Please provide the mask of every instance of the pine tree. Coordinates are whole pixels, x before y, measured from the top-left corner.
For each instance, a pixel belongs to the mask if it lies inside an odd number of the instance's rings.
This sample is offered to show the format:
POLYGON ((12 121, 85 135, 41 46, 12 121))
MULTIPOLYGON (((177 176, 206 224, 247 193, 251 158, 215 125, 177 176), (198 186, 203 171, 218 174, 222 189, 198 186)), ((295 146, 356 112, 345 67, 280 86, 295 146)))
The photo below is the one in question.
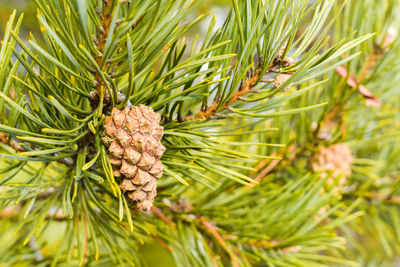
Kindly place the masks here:
POLYGON ((220 26, 216 26, 217 18, 209 13, 192 17, 201 1, 158 0, 154 1, 115 0, 35 0, 41 37, 30 34, 26 41, 20 34, 23 15, 12 14, 5 29, 0 52, 0 263, 5 266, 167 266, 170 260, 172 266, 335 266, 392 266, 400 253, 400 194, 398 189, 400 168, 400 119, 399 74, 400 47, 395 29, 400 5, 397 0, 322 0, 232 1, 230 10, 220 26), (189 32, 203 21, 209 21, 206 33, 188 41, 189 32))

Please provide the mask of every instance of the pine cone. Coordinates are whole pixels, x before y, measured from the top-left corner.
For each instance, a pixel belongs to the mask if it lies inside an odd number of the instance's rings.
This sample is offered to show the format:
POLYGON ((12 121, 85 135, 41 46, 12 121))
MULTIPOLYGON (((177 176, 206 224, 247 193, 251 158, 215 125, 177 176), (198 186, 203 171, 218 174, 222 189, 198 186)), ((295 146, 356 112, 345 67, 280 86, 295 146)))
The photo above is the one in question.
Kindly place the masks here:
POLYGON ((344 175, 343 176, 337 185, 339 189, 343 188, 347 181, 347 177, 351 174, 351 168, 353 161, 352 153, 348 145, 343 145, 337 144, 323 149, 311 159, 311 166, 314 171, 321 172, 321 177, 326 177, 328 174, 328 172, 333 172, 331 177, 328 180, 328 185, 332 185, 335 178, 340 175, 344 175))
MULTIPOLYGON (((293 74, 279 74, 274 78, 273 85, 276 88, 278 88, 288 80, 292 75, 293 74)), ((285 88, 280 91, 285 92, 294 84, 292 83, 285 88)))
POLYGON ((286 56, 283 60, 281 59, 286 49, 287 45, 287 41, 286 41, 276 55, 275 60, 274 58, 274 63, 276 64, 283 63, 284 66, 290 66, 295 64, 297 62, 294 59, 288 56, 286 56))
POLYGON ((160 142, 163 132, 163 127, 160 126, 160 115, 154 112, 152 108, 141 104, 139 107, 133 106, 131 108, 125 107, 122 111, 114 108, 110 116, 106 116, 105 121, 105 133, 102 138, 104 143, 108 149, 110 162, 113 166, 113 172, 115 177, 121 177, 120 187, 128 198, 135 204, 137 209, 148 211, 151 207, 157 192, 157 183, 156 179, 163 175, 163 167, 160 159, 166 148, 160 142))

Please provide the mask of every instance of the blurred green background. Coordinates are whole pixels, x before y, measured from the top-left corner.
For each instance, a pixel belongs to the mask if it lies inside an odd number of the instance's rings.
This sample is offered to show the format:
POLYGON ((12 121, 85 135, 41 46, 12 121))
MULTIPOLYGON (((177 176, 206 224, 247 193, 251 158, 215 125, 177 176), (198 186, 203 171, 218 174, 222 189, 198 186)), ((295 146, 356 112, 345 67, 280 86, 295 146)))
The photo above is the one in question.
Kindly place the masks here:
MULTIPOLYGON (((6 23, 10 15, 15 8, 19 13, 24 12, 24 18, 22 30, 22 35, 26 36, 31 31, 36 37, 40 35, 39 28, 37 24, 36 15, 36 8, 34 0, 0 0, 0 31, 1 37, 3 34, 3 30, 6 23)), ((224 16, 227 11, 227 6, 230 2, 230 0, 203 0, 198 9, 198 14, 202 13, 206 13, 213 10, 217 17, 224 16)), ((204 29, 193 29, 192 34, 197 30, 206 30, 205 26, 204 29)), ((203 25, 207 25, 207 21, 204 21, 203 25)))

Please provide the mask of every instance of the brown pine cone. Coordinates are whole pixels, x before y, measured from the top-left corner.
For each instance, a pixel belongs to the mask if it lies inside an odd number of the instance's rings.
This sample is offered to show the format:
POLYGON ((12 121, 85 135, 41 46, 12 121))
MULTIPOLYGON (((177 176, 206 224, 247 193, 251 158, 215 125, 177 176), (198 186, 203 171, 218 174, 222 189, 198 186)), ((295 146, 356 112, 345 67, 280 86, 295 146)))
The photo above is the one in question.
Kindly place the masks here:
MULTIPOLYGON (((292 75, 293 74, 283 74, 285 73, 277 75, 274 79, 273 84, 273 86, 276 88, 278 88, 288 80, 292 75)), ((285 88, 280 91, 285 92, 294 84, 292 83, 285 88)))
POLYGON ((139 106, 125 107, 122 111, 114 108, 110 116, 106 116, 105 121, 105 133, 102 138, 104 143, 108 149, 110 161, 113 167, 114 176, 121 178, 120 187, 125 194, 136 206, 137 210, 142 210, 149 211, 156 195, 157 181, 155 180, 163 175, 163 167, 160 159, 164 152, 165 148, 160 141, 163 134, 163 127, 160 126, 160 115, 154 112, 152 108, 144 105, 139 106))
POLYGON ((287 56, 283 59, 281 59, 286 49, 287 45, 287 41, 286 41, 276 55, 275 60, 274 58, 274 63, 276 64, 283 63, 284 66, 290 66, 295 64, 297 62, 294 59, 288 56, 287 56))
POLYGON ((348 145, 341 144, 337 144, 326 148, 321 149, 311 160, 311 166, 313 170, 321 173, 321 177, 326 177, 329 172, 333 172, 331 177, 328 180, 328 185, 332 185, 334 180, 337 176, 342 175, 342 177, 337 186, 338 191, 343 188, 347 182, 347 178, 351 173, 351 168, 353 161, 352 153, 348 145))

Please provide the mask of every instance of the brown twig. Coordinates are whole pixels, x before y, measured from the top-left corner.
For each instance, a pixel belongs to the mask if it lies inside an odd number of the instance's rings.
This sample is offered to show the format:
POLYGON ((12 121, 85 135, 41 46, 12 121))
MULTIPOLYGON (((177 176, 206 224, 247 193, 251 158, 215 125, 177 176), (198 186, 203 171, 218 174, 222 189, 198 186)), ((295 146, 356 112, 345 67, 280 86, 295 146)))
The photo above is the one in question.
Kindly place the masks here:
POLYGON ((196 114, 186 118, 185 121, 188 121, 200 119, 205 119, 205 120, 212 116, 214 116, 220 111, 224 109, 229 109, 229 106, 235 102, 241 100, 246 94, 250 93, 254 86, 254 83, 259 79, 259 75, 261 71, 260 67, 256 72, 252 74, 250 78, 246 80, 243 84, 231 97, 223 106, 220 106, 220 101, 214 103, 210 106, 204 111, 200 111, 200 112, 196 114))
POLYGON ((219 266, 216 260, 213 256, 211 256, 211 260, 213 264, 214 267, 218 267, 219 266))
MULTIPOLYGON (((25 150, 18 142, 11 138, 9 140, 8 137, 5 133, 1 132, 0 133, 0 143, 3 143, 11 147, 16 151, 20 152, 24 152, 25 150)), ((75 162, 72 160, 68 158, 64 158, 57 161, 61 163, 62 163, 69 167, 74 166, 75 162)), ((52 154, 55 155, 57 154, 52 154)))
MULTIPOLYGON (((272 169, 276 167, 281 160, 282 159, 274 159, 268 163, 268 161, 271 159, 266 159, 262 161, 255 167, 256 171, 255 170, 256 173, 260 170, 262 169, 262 171, 252 177, 254 181, 249 185, 246 186, 245 189, 248 189, 252 187, 262 180, 272 169)), ((274 153, 270 156, 276 156, 278 155, 274 153)))
MULTIPOLYGON (((273 160, 254 178, 254 181, 258 182, 262 181, 260 180, 265 177, 272 169, 276 167, 281 160, 279 159, 275 159, 273 160)), ((253 186, 255 185, 253 182, 251 186, 253 186)))
POLYGON ((2 143, 6 144, 10 146, 17 151, 24 151, 24 149, 20 146, 18 142, 11 138, 9 139, 7 135, 5 133, 1 132, 0 133, 0 143, 2 143))
MULTIPOLYGON (((99 36, 97 45, 97 49, 99 52, 99 54, 94 56, 97 64, 100 65, 104 55, 106 41, 108 36, 112 20, 112 12, 111 8, 112 4, 112 0, 106 0, 108 1, 103 1, 105 2, 105 6, 104 11, 100 16, 101 22, 101 26, 99 30, 99 36)), ((95 73, 96 85, 96 91, 98 95, 102 95, 101 94, 105 95, 107 94, 105 85, 100 75, 101 74, 97 72, 95 73)))
MULTIPOLYGON (((201 223, 211 234, 223 248, 227 251, 228 249, 226 244, 224 240, 221 236, 214 228, 209 222, 205 221, 201 221, 201 223)), ((231 254, 231 259, 232 263, 235 267, 239 267, 240 266, 236 260, 234 259, 232 255, 231 254)))
POLYGON ((368 59, 364 69, 362 71, 358 78, 358 80, 362 81, 365 77, 375 66, 377 62, 380 58, 382 56, 382 52, 378 49, 374 49, 368 59))
POLYGON ((168 219, 157 207, 153 206, 151 208, 151 212, 155 214, 156 215, 169 226, 170 226, 170 227, 175 229, 175 227, 171 220, 168 219))
MULTIPOLYGON (((280 158, 278 159, 274 159, 267 164, 266 163, 271 159, 267 159, 262 161, 255 167, 257 175, 253 175, 252 177, 255 182, 259 182, 268 174, 277 167, 280 162, 281 166, 287 164, 290 160, 294 159, 291 156, 288 160, 288 158, 284 156, 288 153, 292 153, 296 150, 295 146, 290 146, 285 149, 285 150, 278 154, 272 154, 271 156, 280 158), (258 173, 257 172, 262 169, 262 171, 258 173)), ((245 188, 247 189, 253 187, 257 183, 252 183, 245 188)))
POLYGON ((161 239, 157 236, 153 234, 150 235, 161 245, 166 249, 171 252, 173 252, 173 249, 169 246, 161 239))
POLYGON ((83 260, 82 258, 81 264, 84 263, 87 255, 88 245, 88 231, 87 218, 86 213, 83 213, 84 217, 84 223, 85 239, 84 251, 83 260))

